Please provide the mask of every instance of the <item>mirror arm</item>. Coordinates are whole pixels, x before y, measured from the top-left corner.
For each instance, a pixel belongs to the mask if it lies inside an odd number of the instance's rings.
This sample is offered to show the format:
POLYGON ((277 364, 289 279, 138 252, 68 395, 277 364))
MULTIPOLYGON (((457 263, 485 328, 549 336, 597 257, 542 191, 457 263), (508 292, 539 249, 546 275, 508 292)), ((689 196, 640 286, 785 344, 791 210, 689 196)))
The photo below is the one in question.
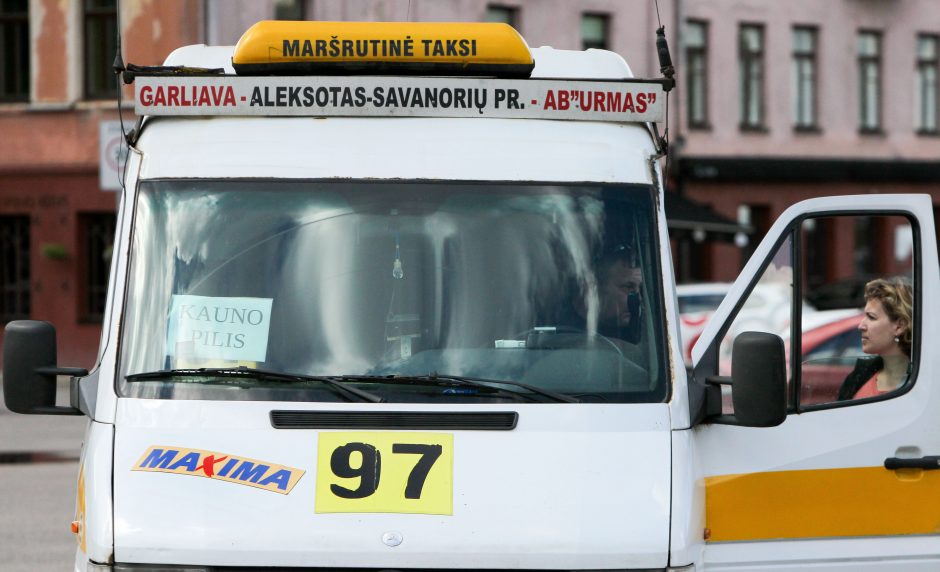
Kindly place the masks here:
MULTIPOLYGON (((732 386, 732 380, 730 376, 722 376, 714 375, 706 378, 705 395, 705 409, 706 417, 713 421, 722 416, 723 406, 723 398, 721 386, 732 386)), ((729 420, 732 416, 724 416, 729 420)))
MULTIPOLYGON (((72 376, 71 385, 77 384, 78 380, 73 378, 83 377, 88 375, 88 370, 83 368, 71 367, 43 366, 34 369, 35 373, 46 376, 72 376)), ((32 408, 31 412, 36 414, 55 415, 83 415, 83 412, 74 407, 68 406, 39 406, 32 408)))
POLYGON ((75 416, 84 415, 84 413, 78 409, 68 406, 38 406, 31 409, 29 413, 49 415, 70 415, 75 416))
POLYGON ((743 426, 733 414, 723 414, 723 395, 721 389, 722 386, 733 386, 733 379, 729 376, 712 375, 706 378, 706 413, 708 422, 724 425, 743 426))
POLYGON ((37 373, 41 375, 49 375, 77 377, 83 377, 88 375, 88 370, 83 368, 69 367, 46 366, 44 367, 39 367, 34 370, 37 373))

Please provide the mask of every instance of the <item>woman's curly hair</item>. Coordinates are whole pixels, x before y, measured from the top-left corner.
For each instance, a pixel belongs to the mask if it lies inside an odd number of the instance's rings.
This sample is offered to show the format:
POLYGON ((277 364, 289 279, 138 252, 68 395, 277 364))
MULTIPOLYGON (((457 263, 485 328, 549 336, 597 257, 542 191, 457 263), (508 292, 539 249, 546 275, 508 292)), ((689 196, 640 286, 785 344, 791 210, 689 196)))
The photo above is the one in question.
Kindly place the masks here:
POLYGON ((897 322, 903 329, 902 333, 898 336, 900 348, 910 358, 912 343, 913 309, 913 290, 908 280, 900 277, 885 279, 876 279, 866 283, 864 296, 866 301, 877 300, 881 303, 889 319, 893 322, 897 322))

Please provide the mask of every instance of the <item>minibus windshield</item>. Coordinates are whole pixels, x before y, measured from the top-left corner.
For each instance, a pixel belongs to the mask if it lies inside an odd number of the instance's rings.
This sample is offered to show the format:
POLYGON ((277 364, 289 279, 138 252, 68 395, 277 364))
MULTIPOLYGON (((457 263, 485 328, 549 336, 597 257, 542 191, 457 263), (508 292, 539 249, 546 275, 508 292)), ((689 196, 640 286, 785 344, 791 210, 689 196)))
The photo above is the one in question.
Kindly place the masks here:
POLYGON ((342 181, 258 181, 157 180, 141 182, 136 206, 120 354, 119 394, 141 398, 430 403, 663 402, 669 394, 653 187, 643 185, 342 181))

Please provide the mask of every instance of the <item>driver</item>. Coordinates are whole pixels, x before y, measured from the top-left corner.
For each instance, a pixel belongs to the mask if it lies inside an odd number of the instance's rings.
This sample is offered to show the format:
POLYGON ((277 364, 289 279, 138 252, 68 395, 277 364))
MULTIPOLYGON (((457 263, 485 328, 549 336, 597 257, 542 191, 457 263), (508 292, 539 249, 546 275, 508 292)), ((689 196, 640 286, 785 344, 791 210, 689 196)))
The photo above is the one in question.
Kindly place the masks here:
POLYGON ((594 331, 606 337, 618 338, 634 344, 639 341, 641 332, 640 325, 642 274, 632 250, 622 245, 599 260, 595 267, 596 282, 587 284, 582 295, 576 298, 574 308, 589 331, 594 331), (596 297, 592 295, 592 286, 596 287, 596 297))

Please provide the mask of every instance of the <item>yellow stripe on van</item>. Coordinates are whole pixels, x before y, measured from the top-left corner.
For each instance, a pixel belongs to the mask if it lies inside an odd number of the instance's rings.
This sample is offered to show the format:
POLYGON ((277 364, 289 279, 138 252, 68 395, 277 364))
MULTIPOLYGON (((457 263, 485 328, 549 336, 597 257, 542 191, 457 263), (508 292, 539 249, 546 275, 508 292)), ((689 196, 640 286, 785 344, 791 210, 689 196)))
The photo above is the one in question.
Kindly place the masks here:
POLYGON ((918 469, 888 470, 882 467, 786 471, 706 477, 706 526, 710 531, 709 541, 736 541, 920 534, 940 534, 940 471, 925 471, 918 469))

